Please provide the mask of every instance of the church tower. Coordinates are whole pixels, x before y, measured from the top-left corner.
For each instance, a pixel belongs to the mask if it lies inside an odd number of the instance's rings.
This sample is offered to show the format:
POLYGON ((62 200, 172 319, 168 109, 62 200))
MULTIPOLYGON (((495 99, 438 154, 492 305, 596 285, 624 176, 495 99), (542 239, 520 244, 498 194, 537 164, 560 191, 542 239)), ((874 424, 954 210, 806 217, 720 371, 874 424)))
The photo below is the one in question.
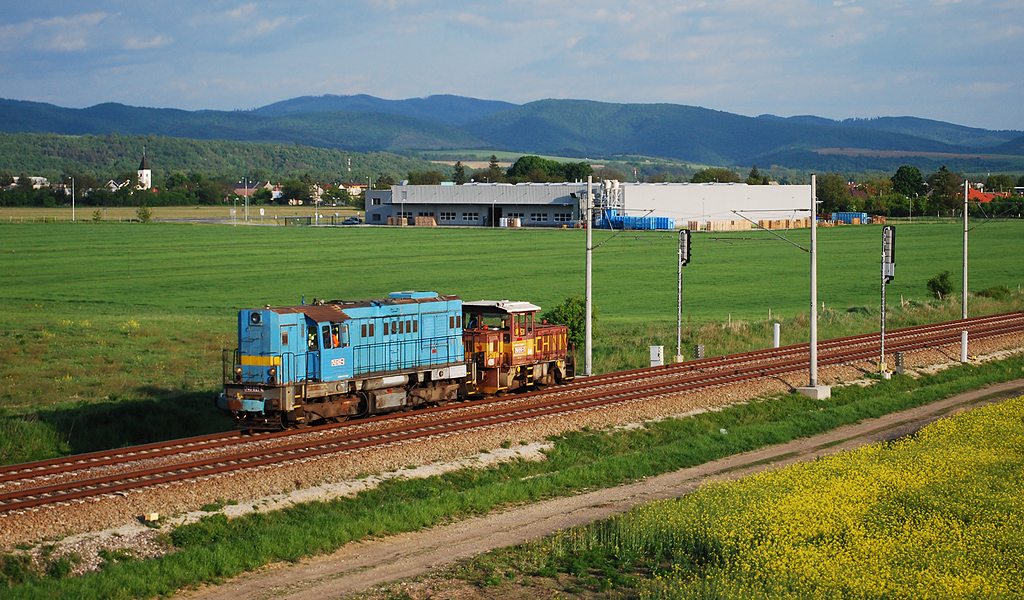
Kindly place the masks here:
POLYGON ((144 152, 138 171, 138 183, 137 188, 143 190, 151 189, 152 185, 152 175, 144 150, 144 152))

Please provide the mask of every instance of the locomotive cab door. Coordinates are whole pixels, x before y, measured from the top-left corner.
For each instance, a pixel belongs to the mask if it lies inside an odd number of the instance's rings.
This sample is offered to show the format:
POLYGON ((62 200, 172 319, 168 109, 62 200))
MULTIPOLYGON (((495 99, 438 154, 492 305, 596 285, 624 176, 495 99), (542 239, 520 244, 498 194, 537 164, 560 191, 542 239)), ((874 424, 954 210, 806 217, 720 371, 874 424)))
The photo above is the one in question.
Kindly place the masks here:
POLYGON ((341 323, 319 323, 318 327, 320 347, 320 381, 334 381, 351 377, 353 369, 351 340, 348 325, 341 323))
POLYGON ((306 378, 310 380, 320 380, 320 349, 318 324, 309 320, 307 327, 306 378))

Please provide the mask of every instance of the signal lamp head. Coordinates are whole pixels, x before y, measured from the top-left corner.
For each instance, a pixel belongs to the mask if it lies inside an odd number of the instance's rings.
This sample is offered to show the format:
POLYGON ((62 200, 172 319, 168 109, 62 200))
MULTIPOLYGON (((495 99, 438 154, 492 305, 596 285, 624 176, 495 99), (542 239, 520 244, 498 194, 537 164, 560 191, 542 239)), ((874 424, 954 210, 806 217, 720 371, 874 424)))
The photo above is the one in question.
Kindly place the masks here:
POLYGON ((242 377, 242 374, 243 370, 241 366, 237 366, 235 369, 235 379, 236 381, 240 381, 242 377))

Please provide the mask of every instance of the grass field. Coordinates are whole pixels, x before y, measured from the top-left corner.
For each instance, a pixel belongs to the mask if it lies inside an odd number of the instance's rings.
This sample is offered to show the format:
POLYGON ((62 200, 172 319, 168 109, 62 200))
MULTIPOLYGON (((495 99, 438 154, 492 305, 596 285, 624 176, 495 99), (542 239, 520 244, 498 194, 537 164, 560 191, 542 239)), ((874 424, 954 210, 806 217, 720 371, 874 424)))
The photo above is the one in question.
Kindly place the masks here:
MULTIPOLYGON (((129 221, 137 219, 137 207, 111 207, 79 206, 74 210, 69 206, 48 208, 26 207, 0 207, 0 223, 17 224, 36 222, 76 221, 91 222, 95 212, 99 211, 102 219, 106 221, 129 221)), ((235 216, 239 222, 244 221, 244 205, 240 203, 236 206, 229 207, 199 206, 168 206, 150 207, 151 219, 232 219, 231 210, 236 210, 235 216)), ((312 216, 318 208, 311 206, 251 205, 249 209, 250 221, 255 224, 264 223, 270 224, 276 219, 294 216, 312 216), (261 208, 265 214, 260 215, 261 208)), ((341 216, 362 215, 362 212, 350 207, 319 206, 318 209, 321 216, 332 216, 336 214, 341 216)))
MULTIPOLYGON (((549 308, 584 289, 584 232, 573 230, 501 230, 466 228, 261 227, 150 223, 0 223, 0 411, 0 462, 13 462, 229 428, 229 422, 211 407, 221 381, 220 349, 234 347, 237 310, 254 306, 298 304, 302 299, 372 299, 396 290, 418 289, 457 294, 466 299, 523 299, 549 308)), ((757 232, 740 234, 694 234, 693 261, 683 271, 684 346, 705 343, 709 356, 771 345, 771 319, 783 322, 783 344, 807 341, 808 255, 791 245, 757 232)), ((617 236, 595 231, 594 288, 596 311, 595 371, 601 372, 645 365, 648 345, 665 345, 668 356, 674 354, 676 309, 676 234, 635 232, 617 236)), ((820 229, 819 260, 820 336, 824 338, 878 330, 880 227, 865 226, 820 229)), ((890 328, 959 317, 958 302, 928 303, 925 280, 944 269, 959 273, 962 232, 959 223, 898 225, 896 280, 889 286, 890 328)), ((1024 222, 986 223, 971 232, 971 290, 1003 285, 1015 290, 1023 279, 1024 222)), ((1020 293, 1004 302, 971 298, 971 315, 1024 308, 1020 293)), ((810 232, 796 230, 786 235, 805 246, 810 232)))

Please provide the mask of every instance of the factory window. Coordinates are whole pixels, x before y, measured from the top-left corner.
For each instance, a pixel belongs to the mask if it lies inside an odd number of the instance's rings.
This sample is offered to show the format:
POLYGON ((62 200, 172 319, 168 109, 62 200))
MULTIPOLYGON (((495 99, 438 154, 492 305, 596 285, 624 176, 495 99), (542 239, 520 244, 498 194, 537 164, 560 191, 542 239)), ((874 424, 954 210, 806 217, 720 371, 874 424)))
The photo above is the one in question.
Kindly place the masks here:
POLYGON ((380 206, 381 204, 381 198, 372 198, 371 201, 371 206, 380 206))
POLYGON ((525 213, 523 212, 509 212, 505 215, 509 218, 519 218, 521 219, 525 217, 525 213))
POLYGON ((419 211, 418 216, 421 217, 433 217, 436 215, 432 212, 419 211))
POLYGON ((289 342, 289 340, 288 331, 282 331, 282 342, 281 342, 283 346, 287 346, 289 342))
POLYGON ((479 213, 474 212, 472 213, 463 213, 462 218, 463 222, 475 222, 479 221, 479 213))
POLYGON ((548 213, 531 213, 531 221, 536 222, 546 222, 548 219, 548 213))
POLYGON ((439 221, 455 221, 457 217, 455 212, 441 212, 439 215, 439 221))
POLYGON ((557 213, 553 215, 553 221, 557 223, 567 223, 571 221, 572 215, 569 213, 557 213))
POLYGON ((376 222, 377 222, 381 221, 381 215, 378 213, 376 213, 372 215, 372 220, 376 222))
POLYGON ((412 218, 414 214, 410 211, 399 211, 397 214, 398 218, 412 218))

